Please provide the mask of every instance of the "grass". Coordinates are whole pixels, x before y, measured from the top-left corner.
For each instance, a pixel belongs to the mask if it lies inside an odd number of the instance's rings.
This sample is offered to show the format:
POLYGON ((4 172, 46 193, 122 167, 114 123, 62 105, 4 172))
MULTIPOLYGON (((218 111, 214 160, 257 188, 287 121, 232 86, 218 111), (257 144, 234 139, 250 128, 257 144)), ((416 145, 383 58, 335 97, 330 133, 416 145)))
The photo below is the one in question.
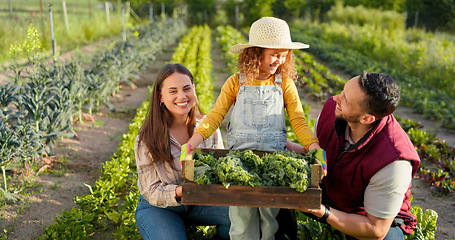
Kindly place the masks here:
MULTIPOLYGON (((110 10, 110 24, 107 23, 105 9, 93 8, 91 12, 89 10, 89 1, 85 1, 67 0, 68 30, 66 29, 61 2, 53 2, 52 13, 53 18, 54 37, 57 47, 58 52, 60 53, 80 47, 96 41, 114 36, 120 34, 122 30, 121 15, 118 11, 110 10)), ((4 2, 0 2, 0 21, 3 23, 0 29, 0 48, 5 50, 0 52, 0 63, 10 62, 12 57, 9 53, 11 44, 21 44, 26 35, 26 31, 29 24, 33 24, 38 30, 43 50, 46 55, 51 55, 52 51, 52 43, 49 8, 49 1, 43 1, 43 13, 40 12, 39 2, 29 0, 15 3, 12 0, 12 15, 9 14, 8 8, 8 4, 4 2)), ((92 1, 92 6, 99 5, 100 3, 92 1)), ((26 56, 19 56, 23 58, 26 56)))

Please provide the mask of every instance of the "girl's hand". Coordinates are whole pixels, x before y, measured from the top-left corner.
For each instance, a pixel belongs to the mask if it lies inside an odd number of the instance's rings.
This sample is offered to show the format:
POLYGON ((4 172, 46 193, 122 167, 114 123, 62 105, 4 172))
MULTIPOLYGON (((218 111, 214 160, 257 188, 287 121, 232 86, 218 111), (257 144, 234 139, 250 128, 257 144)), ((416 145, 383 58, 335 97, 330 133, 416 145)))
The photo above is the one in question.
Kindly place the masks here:
POLYGON ((310 151, 314 149, 322 149, 319 144, 320 143, 315 142, 313 143, 308 146, 308 150, 310 151))
POLYGON ((290 151, 291 151, 302 154, 306 154, 307 152, 305 148, 301 145, 297 143, 295 143, 291 141, 288 138, 287 140, 287 144, 286 148, 290 151))

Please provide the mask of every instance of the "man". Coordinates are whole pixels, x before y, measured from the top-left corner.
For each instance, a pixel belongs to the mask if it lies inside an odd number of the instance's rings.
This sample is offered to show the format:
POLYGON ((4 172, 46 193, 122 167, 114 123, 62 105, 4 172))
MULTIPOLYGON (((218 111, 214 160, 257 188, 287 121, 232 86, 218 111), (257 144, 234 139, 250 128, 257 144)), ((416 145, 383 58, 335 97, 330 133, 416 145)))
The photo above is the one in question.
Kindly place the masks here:
POLYGON ((410 213, 410 190, 412 178, 419 168, 420 159, 412 143, 392 114, 398 106, 400 95, 400 89, 398 85, 390 76, 380 73, 368 73, 364 71, 361 75, 353 78, 346 83, 342 92, 328 100, 325 104, 318 119, 315 131, 321 146, 326 151, 327 163, 327 175, 322 179, 323 197, 323 204, 320 210, 303 210, 312 214, 353 238, 362 239, 404 239, 406 234, 411 234, 416 224, 416 217, 410 213))

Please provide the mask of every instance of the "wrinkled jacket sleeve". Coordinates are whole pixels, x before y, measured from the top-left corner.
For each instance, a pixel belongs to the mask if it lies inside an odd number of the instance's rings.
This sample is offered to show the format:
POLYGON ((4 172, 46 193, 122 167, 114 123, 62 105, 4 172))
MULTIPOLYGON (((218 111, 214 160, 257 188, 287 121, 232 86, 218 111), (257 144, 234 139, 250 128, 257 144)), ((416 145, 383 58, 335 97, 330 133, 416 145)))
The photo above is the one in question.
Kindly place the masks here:
POLYGON ((151 156, 148 152, 147 147, 139 142, 137 137, 136 139, 135 146, 135 155, 138 174, 138 187, 142 196, 152 205, 160 207, 175 206, 180 205, 175 198, 175 190, 178 185, 177 182, 172 182, 173 179, 179 179, 180 172, 173 170, 169 167, 165 170, 162 164, 151 164, 151 156))

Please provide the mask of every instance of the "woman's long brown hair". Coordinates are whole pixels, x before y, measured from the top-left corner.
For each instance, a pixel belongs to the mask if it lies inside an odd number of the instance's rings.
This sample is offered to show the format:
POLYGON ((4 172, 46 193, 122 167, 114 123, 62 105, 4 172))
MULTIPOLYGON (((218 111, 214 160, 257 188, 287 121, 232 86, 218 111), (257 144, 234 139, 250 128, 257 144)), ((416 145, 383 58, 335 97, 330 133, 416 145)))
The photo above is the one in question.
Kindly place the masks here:
MULTIPOLYGON (((172 63, 164 66, 158 73, 155 82, 150 103, 150 107, 148 111, 147 117, 138 133, 139 140, 139 144, 144 144, 153 158, 149 160, 151 165, 153 162, 160 163, 168 162, 171 167, 176 171, 176 166, 174 166, 170 146, 170 140, 169 127, 171 126, 173 119, 172 115, 164 104, 162 107, 160 104, 160 97, 162 88, 162 84, 166 78, 176 72, 187 75, 192 80, 190 81, 194 84, 193 76, 189 70, 184 66, 178 63, 172 63)), ((203 115, 201 114, 197 101, 190 111, 186 122, 189 135, 192 136, 196 122, 196 119, 203 115)))
MULTIPOLYGON (((246 81, 248 83, 250 83, 259 75, 262 53, 265 48, 257 47, 250 47, 243 50, 239 57, 238 64, 238 68, 240 73, 245 75, 246 81)), ((295 63, 292 50, 290 49, 287 55, 285 63, 278 68, 276 72, 281 74, 283 78, 289 78, 295 80, 297 79, 297 74, 294 65, 295 63)))

